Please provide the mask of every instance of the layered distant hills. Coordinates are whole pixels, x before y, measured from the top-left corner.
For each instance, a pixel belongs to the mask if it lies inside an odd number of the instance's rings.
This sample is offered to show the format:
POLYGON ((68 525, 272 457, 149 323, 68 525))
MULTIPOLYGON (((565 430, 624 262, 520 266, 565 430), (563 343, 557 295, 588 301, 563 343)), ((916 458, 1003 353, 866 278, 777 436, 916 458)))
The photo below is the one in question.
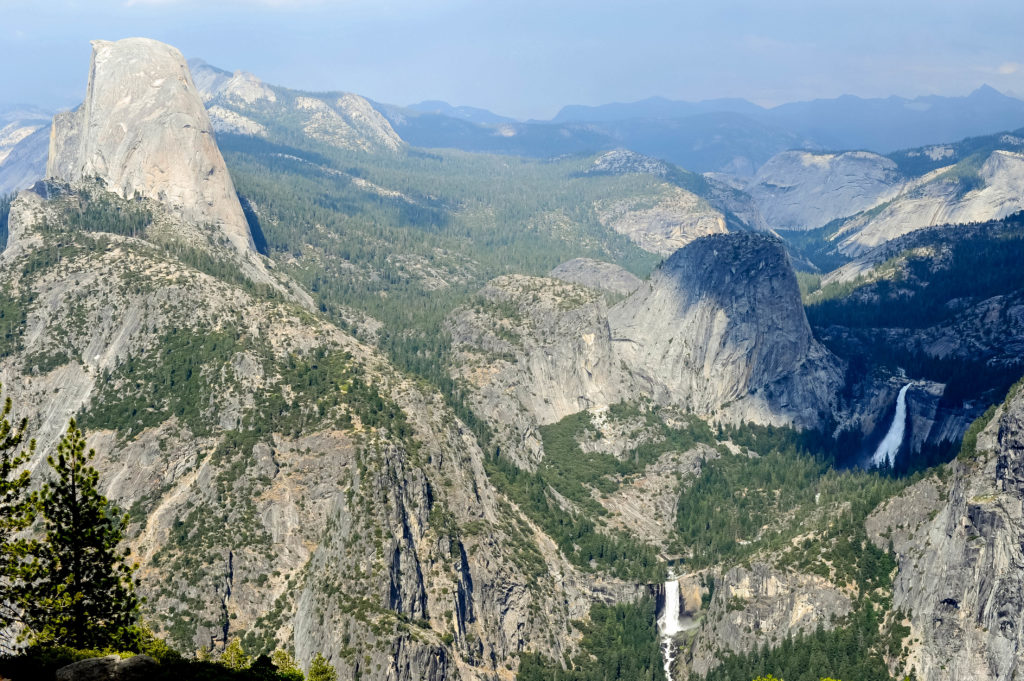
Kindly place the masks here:
POLYGON ((789 149, 824 150, 865 150, 884 153, 1024 127, 1024 102, 985 85, 964 97, 925 96, 911 99, 896 97, 868 99, 847 95, 837 98, 790 103, 766 109, 744 99, 721 99, 696 102, 674 101, 656 97, 636 102, 588 106, 565 106, 552 120, 518 122, 478 109, 451 106, 441 102, 426 102, 405 108, 378 104, 401 136, 417 146, 442 147, 533 156, 544 156, 621 147, 670 161, 691 170, 751 173, 774 154, 789 149))

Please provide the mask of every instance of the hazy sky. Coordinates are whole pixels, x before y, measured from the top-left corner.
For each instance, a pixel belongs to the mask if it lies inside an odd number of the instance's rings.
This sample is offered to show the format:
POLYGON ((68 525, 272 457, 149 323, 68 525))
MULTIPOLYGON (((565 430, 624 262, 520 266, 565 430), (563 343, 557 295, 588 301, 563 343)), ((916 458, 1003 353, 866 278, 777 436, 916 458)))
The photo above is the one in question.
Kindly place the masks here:
POLYGON ((1024 3, 1019 0, 757 0, 729 1, 465 0, 0 0, 0 101, 62 106, 81 100, 87 76, 90 39, 144 36, 160 39, 222 68, 249 70, 270 83, 310 90, 349 90, 383 102, 406 104, 430 98, 480 106, 511 116, 548 118, 564 104, 630 101, 656 95, 685 100, 741 96, 763 104, 850 94, 871 96, 967 93, 984 82, 1011 94, 1024 95, 1024 3))

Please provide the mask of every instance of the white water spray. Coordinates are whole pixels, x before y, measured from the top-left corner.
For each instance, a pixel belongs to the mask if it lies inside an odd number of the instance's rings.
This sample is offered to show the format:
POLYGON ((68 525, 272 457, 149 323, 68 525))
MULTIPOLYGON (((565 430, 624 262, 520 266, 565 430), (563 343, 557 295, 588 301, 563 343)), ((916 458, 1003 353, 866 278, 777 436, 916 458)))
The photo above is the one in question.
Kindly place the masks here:
POLYGON ((680 593, 678 580, 670 573, 669 579, 665 584, 665 603, 663 613, 658 622, 661 633, 664 662, 664 668, 667 681, 672 681, 671 669, 676 655, 674 636, 684 629, 680 621, 680 593))
POLYGON ((871 461, 873 466, 880 466, 885 464, 894 465, 896 456, 902 444, 905 432, 906 412, 906 394, 911 384, 907 383, 900 391, 898 395, 895 414, 891 425, 887 433, 873 455, 871 461))

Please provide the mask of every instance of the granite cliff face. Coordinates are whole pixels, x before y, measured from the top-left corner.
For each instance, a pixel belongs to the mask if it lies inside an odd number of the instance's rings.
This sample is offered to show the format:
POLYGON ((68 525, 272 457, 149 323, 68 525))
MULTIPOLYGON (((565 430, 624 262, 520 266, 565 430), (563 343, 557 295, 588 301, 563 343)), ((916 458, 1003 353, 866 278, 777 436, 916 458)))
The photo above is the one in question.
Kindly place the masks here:
POLYGON ((186 223, 214 225, 240 254, 256 251, 228 171, 215 141, 208 116, 181 52, 172 47, 149 39, 133 38, 112 42, 94 40, 86 99, 76 111, 56 115, 51 133, 47 177, 73 186, 96 179, 108 190, 126 199, 145 197, 160 202, 186 223))
POLYGON ((654 395, 704 415, 720 414, 728 419, 805 426, 819 425, 835 407, 834 399, 842 380, 839 362, 813 339, 801 302, 796 280, 781 241, 764 235, 741 233, 703 238, 676 252, 635 294, 608 311, 615 352, 654 395))
POLYGON ((827 154, 788 150, 773 157, 748 181, 733 177, 732 186, 744 190, 771 228, 787 230, 808 230, 829 225, 834 228, 828 239, 832 249, 848 257, 858 258, 871 249, 911 232, 941 224, 965 224, 1003 218, 1024 208, 1024 140, 1010 134, 985 139, 983 150, 977 150, 978 141, 904 151, 889 157, 861 151, 827 154))
POLYGON ((790 230, 810 229, 822 226, 838 218, 854 215, 892 197, 899 192, 902 180, 895 163, 890 159, 868 152, 848 152, 840 154, 819 154, 801 151, 788 151, 776 155, 763 165, 745 187, 771 228, 790 230))
POLYGON ((642 196, 599 202, 595 207, 602 224, 627 237, 644 250, 666 256, 696 239, 710 234, 725 233, 727 229, 725 217, 705 200, 693 193, 675 186, 667 186, 654 198, 642 196))
MULTIPOLYGON (((506 276, 490 282, 471 304, 454 312, 447 321, 456 352, 452 372, 470 388, 472 408, 502 434, 503 449, 526 466, 537 462, 543 454, 537 428, 586 409, 597 409, 624 401, 649 400, 722 420, 819 427, 836 411, 836 396, 843 379, 840 362, 812 338, 789 260, 778 239, 748 232, 702 238, 675 253, 650 279, 610 309, 598 285, 588 288, 545 278, 506 276)), ((578 270, 579 264, 557 268, 553 274, 580 281, 588 277, 559 274, 578 270)))
POLYGON ((820 576, 780 570, 764 562, 755 562, 749 566, 734 567, 716 579, 714 594, 705 612, 687 638, 692 638, 680 659, 685 678, 704 674, 718 666, 724 653, 741 653, 802 633, 813 632, 817 627, 828 628, 852 610, 852 596, 820 576))
MULTIPOLYGON (((628 152, 603 154, 588 174, 647 174, 622 183, 642 190, 619 205, 603 204, 607 224, 670 256, 646 283, 614 264, 576 258, 539 277, 509 274, 494 279, 447 318, 453 376, 458 398, 492 428, 487 457, 472 430, 426 380, 411 378, 366 342, 400 330, 353 311, 357 324, 335 326, 285 272, 311 265, 313 287, 326 280, 298 237, 276 267, 257 258, 210 130, 263 137, 289 119, 288 135, 360 153, 401 151, 402 141, 355 95, 307 95, 269 86, 250 75, 193 63, 197 89, 174 48, 136 39, 95 45, 88 100, 53 124, 52 180, 18 196, 10 212, 12 246, 0 255, 0 378, 40 440, 37 471, 71 415, 78 417, 97 453, 104 492, 132 514, 129 542, 138 559, 147 619, 180 650, 214 649, 239 636, 253 649, 292 647, 303 664, 323 652, 343 677, 393 681, 514 678, 520 652, 538 652, 559 661, 578 653, 579 628, 592 603, 629 601, 660 587, 616 580, 596 561, 571 563, 562 541, 509 485, 506 463, 534 473, 551 516, 586 513, 596 532, 658 550, 660 560, 690 555, 679 539, 679 495, 711 465, 744 466, 755 454, 693 418, 820 427, 838 415, 843 366, 811 334, 791 265, 779 241, 762 233, 724 232, 744 209, 744 227, 756 227, 759 212, 734 188, 628 152), (552 454, 569 439, 581 455, 601 454, 623 463, 572 499, 551 484, 552 454), (246 262, 263 262, 284 297, 236 276, 246 262), (165 235, 189 230, 216 260, 198 259, 165 235), (144 209, 150 216, 140 230, 116 231, 117 218, 144 209), (82 225, 83 207, 105 218, 82 225)), ((1015 398, 982 434, 977 460, 956 465, 951 483, 932 476, 877 511, 867 523, 873 541, 900 553, 894 606, 913 622, 909 659, 926 679, 1013 679, 1020 660, 1024 518, 1024 402, 1015 398)), ((702 674, 727 654, 776 643, 788 635, 836 626, 859 605, 853 588, 820 563, 771 563, 790 549, 812 550, 816 535, 802 534, 681 578, 686 625, 677 672, 702 674)), ((1021 353, 1024 304, 1020 292, 984 298, 972 309, 926 329, 885 330, 887 340, 945 358, 992 352, 999 362, 1021 353)), ((790 196, 825 192, 815 220, 854 209, 883 184, 890 166, 866 155, 793 157, 819 179, 790 185, 790 196)), ((940 413, 943 385, 918 380, 907 395, 911 442, 956 431, 940 413)), ((795 510, 768 511, 755 542, 805 513, 829 524, 853 504, 814 496, 795 510)), ((874 430, 902 382, 875 376, 860 405, 866 430, 874 430)), ((441 290, 468 282, 431 271, 427 259, 386 243, 387 258, 441 290)), ((290 161, 346 177, 360 190, 419 206, 434 198, 395 190, 296 156, 290 161)), ((329 273, 359 283, 358 264, 329 273)), ((769 501, 779 489, 768 481, 755 491, 769 501)), ((873 251, 861 273, 889 257, 873 251)), ((779 204, 777 216, 796 216, 797 206, 779 204)), ((319 224, 317 239, 338 236, 319 224)))
POLYGON ((643 284, 642 280, 620 266, 587 258, 577 258, 561 264, 548 273, 550 277, 594 289, 625 295, 631 294, 643 284))
POLYGON ((870 249, 904 234, 930 226, 946 224, 963 224, 1003 218, 1024 208, 1024 152, 996 149, 975 168, 969 161, 936 170, 903 186, 898 195, 845 223, 835 239, 839 251, 850 256, 858 256, 870 249))
POLYGON ((699 237, 738 229, 765 230, 769 228, 751 197, 738 188, 720 181, 712 176, 700 176, 659 160, 630 151, 621 149, 600 154, 583 174, 588 176, 603 175, 648 175, 664 181, 655 195, 600 202, 595 207, 602 223, 629 238, 643 249, 667 256, 699 237))
POLYGON ((536 426, 552 423, 593 406, 606 406, 641 394, 640 389, 614 352, 607 320, 607 306, 600 292, 557 280, 513 275, 492 280, 470 304, 450 315, 448 323, 456 353, 452 371, 471 388, 474 410, 498 428, 505 450, 524 464, 536 463, 544 454, 536 426))
POLYGON ((1021 625, 1021 612, 1024 607, 1024 513, 1024 397, 1019 392, 1000 407, 978 438, 975 459, 953 462, 951 479, 927 478, 879 508, 868 521, 868 530, 879 547, 891 539, 898 556, 899 570, 894 583, 893 606, 908 614, 911 625, 909 665, 914 667, 920 680, 1005 681, 1018 678, 1024 665, 1024 630, 1021 625))
POLYGON ((879 432, 876 419, 891 411, 896 392, 909 381, 914 383, 907 400, 911 421, 911 451, 920 452, 923 445, 942 447, 958 442, 970 423, 993 401, 1003 395, 1010 382, 1023 371, 1021 359, 1024 348, 1024 299, 1017 271, 1024 219, 1013 217, 998 221, 921 229, 881 244, 823 278, 824 292, 810 294, 808 312, 818 338, 853 366, 878 367, 879 371, 867 371, 847 389, 852 411, 850 423, 867 435, 879 432), (827 291, 846 287, 848 293, 827 301, 827 291), (946 367, 939 371, 921 367, 925 364, 946 367), (887 366, 884 357, 898 358, 887 366))

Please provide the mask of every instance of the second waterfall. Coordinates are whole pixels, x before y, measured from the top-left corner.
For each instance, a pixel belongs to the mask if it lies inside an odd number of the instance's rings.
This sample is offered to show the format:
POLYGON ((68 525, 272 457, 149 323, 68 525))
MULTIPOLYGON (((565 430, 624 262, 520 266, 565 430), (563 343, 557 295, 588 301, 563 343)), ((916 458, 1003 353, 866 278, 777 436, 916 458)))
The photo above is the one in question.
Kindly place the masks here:
POLYGON ((665 674, 667 681, 672 681, 672 667, 676 652, 674 637, 683 629, 680 622, 680 613, 681 607, 679 582, 670 574, 669 579, 665 584, 665 603, 662 616, 658 621, 662 642, 665 674))
POLYGON ((906 393, 911 386, 908 382, 898 393, 894 418, 887 433, 877 448, 871 460, 872 466, 882 466, 886 465, 893 466, 897 455, 903 442, 905 431, 907 411, 906 404, 906 393))

